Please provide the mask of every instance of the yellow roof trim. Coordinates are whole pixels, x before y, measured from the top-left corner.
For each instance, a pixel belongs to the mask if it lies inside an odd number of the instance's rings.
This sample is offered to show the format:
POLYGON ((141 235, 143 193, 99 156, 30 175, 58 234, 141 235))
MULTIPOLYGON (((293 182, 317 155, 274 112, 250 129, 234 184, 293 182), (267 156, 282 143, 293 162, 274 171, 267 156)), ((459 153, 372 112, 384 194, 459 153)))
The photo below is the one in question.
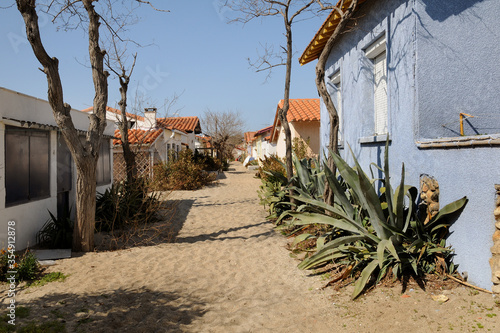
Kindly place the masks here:
MULTIPOLYGON (((299 59, 299 64, 304 65, 314 60, 318 59, 322 51, 328 40, 331 36, 335 30, 340 21, 340 16, 337 11, 333 10, 332 11, 313 38, 302 54, 299 59)), ((344 0, 344 4, 343 9, 348 8, 351 4, 352 0, 344 0)), ((358 6, 366 1, 367 0, 358 0, 358 6)), ((337 4, 338 7, 340 5, 341 1, 340 0, 337 4)))

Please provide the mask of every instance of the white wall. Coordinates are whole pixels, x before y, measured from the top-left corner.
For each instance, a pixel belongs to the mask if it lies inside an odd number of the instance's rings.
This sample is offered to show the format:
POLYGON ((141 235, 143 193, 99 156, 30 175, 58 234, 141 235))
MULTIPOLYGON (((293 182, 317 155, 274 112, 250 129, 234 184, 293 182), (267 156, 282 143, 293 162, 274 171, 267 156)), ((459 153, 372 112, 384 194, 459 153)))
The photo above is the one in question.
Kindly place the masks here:
MULTIPOLYGON (((22 249, 35 245, 35 235, 49 218, 48 211, 57 213, 57 130, 50 130, 50 197, 36 201, 5 208, 5 124, 19 126, 19 121, 29 121, 47 125, 56 126, 52 111, 48 102, 43 100, 19 93, 0 87, 0 189, 0 248, 5 248, 7 244, 7 221, 16 221, 16 249, 22 249)), ((72 109, 71 113, 76 129, 86 130, 88 126, 88 114, 72 109)), ((74 203, 76 196, 76 171, 73 164, 73 185, 70 194, 70 203, 74 203)), ((113 123, 109 120, 104 134, 113 136, 114 130, 113 123)), ((97 192, 103 192, 110 184, 97 187, 97 192)), ((112 152, 110 155, 112 167, 112 152)))

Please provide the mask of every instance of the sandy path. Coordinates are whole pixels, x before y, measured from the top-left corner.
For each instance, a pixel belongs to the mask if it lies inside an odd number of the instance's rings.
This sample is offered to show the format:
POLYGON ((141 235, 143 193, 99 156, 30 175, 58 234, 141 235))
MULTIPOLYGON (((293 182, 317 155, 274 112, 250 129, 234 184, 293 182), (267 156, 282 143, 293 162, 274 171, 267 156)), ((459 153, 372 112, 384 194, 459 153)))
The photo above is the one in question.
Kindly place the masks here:
POLYGON ((64 283, 53 283, 19 293, 19 303, 40 310, 39 315, 48 319, 58 315, 64 320, 69 331, 110 332, 171 332, 327 332, 326 320, 333 310, 326 299, 315 288, 320 286, 318 279, 306 278, 304 273, 296 269, 296 264, 284 248, 285 240, 272 230, 272 224, 265 221, 265 213, 259 205, 256 190, 261 182, 239 164, 234 164, 217 185, 197 191, 173 192, 168 198, 181 200, 177 213, 186 217, 176 242, 113 252, 92 253, 59 262, 51 269, 72 274, 64 283))
POLYGON ((349 299, 352 287, 338 293, 330 288, 323 291, 318 289, 326 282, 317 276, 308 276, 296 268, 297 261, 291 259, 285 247, 286 239, 273 231, 273 225, 265 220, 265 212, 258 204, 256 190, 261 182, 239 164, 234 164, 218 185, 199 190, 172 193, 168 198, 179 200, 176 222, 182 224, 176 242, 112 252, 89 253, 61 261, 49 269, 71 275, 63 282, 54 282, 41 287, 31 288, 18 292, 17 304, 31 308, 31 315, 20 322, 57 320, 65 323, 68 332, 399 332, 431 332, 452 330, 456 332, 499 331, 499 306, 491 296, 464 288, 442 291, 450 300, 444 303, 433 301, 430 294, 414 288, 401 295, 400 289, 380 287, 354 302, 349 299))

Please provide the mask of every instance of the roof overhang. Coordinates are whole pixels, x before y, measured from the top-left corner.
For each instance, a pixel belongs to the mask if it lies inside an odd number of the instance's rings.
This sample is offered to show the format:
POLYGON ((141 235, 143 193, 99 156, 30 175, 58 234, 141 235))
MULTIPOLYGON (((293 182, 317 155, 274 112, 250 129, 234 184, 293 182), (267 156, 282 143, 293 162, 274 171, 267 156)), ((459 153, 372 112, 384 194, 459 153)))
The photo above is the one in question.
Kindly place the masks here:
MULTIPOLYGON (((341 17, 339 13, 334 9, 327 18, 319 30, 306 48, 302 54, 299 59, 299 64, 304 65, 314 60, 318 59, 326 44, 329 39, 337 27, 340 21, 341 17)), ((342 8, 344 10, 348 8, 351 4, 353 0, 342 0, 337 3, 337 6, 339 6, 343 3, 342 8)), ((367 0, 358 0, 358 7, 367 0)))
MULTIPOLYGON (((54 125, 38 123, 39 122, 20 120, 6 117, 2 117, 2 121, 4 124, 22 128, 32 129, 60 131, 59 127, 54 125)), ((79 135, 86 135, 88 131, 77 129, 76 130, 79 135)), ((105 134, 103 134, 103 138, 114 139, 114 136, 105 134)))

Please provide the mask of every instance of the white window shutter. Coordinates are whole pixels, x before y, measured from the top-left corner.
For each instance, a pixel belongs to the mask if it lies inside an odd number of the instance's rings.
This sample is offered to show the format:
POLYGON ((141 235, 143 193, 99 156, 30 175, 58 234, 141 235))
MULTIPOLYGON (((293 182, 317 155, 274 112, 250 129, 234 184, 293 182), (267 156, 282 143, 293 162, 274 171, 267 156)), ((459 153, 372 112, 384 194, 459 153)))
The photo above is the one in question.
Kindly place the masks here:
POLYGON ((387 75, 386 56, 386 52, 382 52, 373 59, 374 67, 374 98, 375 120, 375 135, 386 134, 388 129, 388 119, 387 86, 387 75))

